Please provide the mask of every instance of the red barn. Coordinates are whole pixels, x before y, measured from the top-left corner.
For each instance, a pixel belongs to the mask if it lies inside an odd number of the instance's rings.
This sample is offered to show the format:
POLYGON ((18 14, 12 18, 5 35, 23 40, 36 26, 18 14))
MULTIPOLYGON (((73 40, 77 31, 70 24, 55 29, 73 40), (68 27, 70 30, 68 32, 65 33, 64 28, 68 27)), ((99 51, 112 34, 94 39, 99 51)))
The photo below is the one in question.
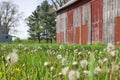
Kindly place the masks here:
POLYGON ((72 43, 79 44, 89 44, 97 42, 106 43, 104 44, 110 43, 114 43, 112 44, 119 45, 120 43, 120 22, 119 24, 120 18, 120 0, 72 0, 57 10, 57 29, 56 31, 57 37, 56 39, 57 43, 63 43, 74 44, 72 43))

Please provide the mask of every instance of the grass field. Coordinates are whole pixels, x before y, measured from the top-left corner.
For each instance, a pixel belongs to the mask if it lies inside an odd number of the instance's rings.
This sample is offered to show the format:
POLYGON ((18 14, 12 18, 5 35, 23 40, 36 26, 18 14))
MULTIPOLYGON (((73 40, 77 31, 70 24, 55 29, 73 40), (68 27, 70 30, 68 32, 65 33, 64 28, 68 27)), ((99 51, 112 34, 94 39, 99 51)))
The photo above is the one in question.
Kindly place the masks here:
POLYGON ((85 45, 68 45, 62 44, 64 45, 56 44, 37 44, 39 43, 32 44, 34 43, 28 44, 8 43, 1 43, 0 46, 0 80, 120 80, 120 75, 119 77, 120 71, 120 48, 118 47, 114 47, 114 46, 110 44, 107 46, 101 44, 85 45))

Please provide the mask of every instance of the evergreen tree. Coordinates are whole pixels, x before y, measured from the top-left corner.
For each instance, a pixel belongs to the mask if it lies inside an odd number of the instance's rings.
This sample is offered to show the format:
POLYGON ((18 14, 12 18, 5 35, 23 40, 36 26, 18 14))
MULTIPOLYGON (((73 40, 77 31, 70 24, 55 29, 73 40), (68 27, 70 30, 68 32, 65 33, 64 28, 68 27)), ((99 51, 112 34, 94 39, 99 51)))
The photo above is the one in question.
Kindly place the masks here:
POLYGON ((56 32, 55 29, 56 31, 55 26, 55 11, 51 5, 49 4, 47 0, 45 0, 41 5, 37 6, 36 10, 31 14, 33 15, 30 15, 27 19, 27 25, 30 27, 29 32, 31 37, 35 39, 37 38, 39 41, 40 43, 40 34, 42 34, 42 37, 44 35, 46 39, 47 43, 49 38, 50 39, 52 40, 54 37, 56 32))

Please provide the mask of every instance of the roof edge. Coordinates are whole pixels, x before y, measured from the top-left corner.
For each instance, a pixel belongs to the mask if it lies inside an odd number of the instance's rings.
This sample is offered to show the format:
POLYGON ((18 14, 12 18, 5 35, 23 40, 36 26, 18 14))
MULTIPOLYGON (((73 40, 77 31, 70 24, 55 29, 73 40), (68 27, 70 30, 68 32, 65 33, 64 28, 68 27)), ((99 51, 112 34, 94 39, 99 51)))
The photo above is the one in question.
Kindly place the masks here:
POLYGON ((71 5, 80 0, 72 0, 68 2, 64 5, 55 11, 58 11, 71 5))

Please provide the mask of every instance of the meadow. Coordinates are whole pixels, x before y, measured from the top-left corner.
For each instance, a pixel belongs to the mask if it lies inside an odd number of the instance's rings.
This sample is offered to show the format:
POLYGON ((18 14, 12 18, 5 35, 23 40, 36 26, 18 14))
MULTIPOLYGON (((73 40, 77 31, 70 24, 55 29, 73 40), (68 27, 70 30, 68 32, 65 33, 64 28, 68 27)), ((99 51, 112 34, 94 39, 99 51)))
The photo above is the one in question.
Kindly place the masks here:
POLYGON ((11 43, 1 43, 0 46, 0 80, 120 80, 120 75, 119 77, 120 71, 120 47, 115 47, 111 44, 106 45, 108 46, 102 44, 84 45, 77 45, 57 44, 40 44, 34 43, 36 44, 30 43, 32 44, 11 43))

